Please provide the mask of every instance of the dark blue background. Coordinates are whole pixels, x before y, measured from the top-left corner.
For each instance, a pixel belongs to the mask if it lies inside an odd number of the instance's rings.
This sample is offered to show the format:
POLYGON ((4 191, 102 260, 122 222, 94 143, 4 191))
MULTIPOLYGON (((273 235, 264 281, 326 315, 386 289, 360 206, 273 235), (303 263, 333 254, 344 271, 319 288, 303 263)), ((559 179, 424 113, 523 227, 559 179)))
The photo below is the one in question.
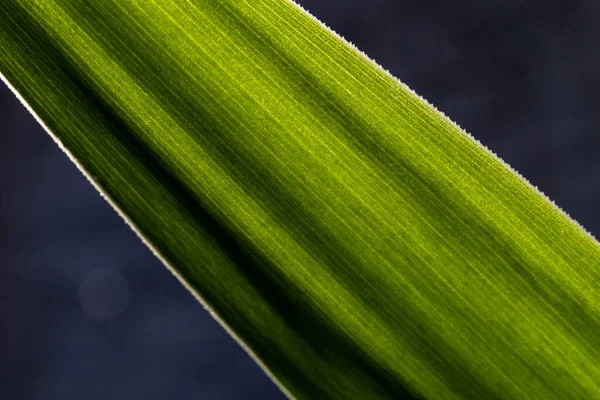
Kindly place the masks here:
MULTIPOLYGON (((282 395, 258 367, 147 250, 3 85, 0 89, 0 398, 45 400, 102 399, 283 399, 282 395)), ((600 235, 600 51, 600 1, 566 0, 475 0, 447 1, 401 0, 302 0, 304 6, 451 117, 530 180, 595 235, 600 235)))

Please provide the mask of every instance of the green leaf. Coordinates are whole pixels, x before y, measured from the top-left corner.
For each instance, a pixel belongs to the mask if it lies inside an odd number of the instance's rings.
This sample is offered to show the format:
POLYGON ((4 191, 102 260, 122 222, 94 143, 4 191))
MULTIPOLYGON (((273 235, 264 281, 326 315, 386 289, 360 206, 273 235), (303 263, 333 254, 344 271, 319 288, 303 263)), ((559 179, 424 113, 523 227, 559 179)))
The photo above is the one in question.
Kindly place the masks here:
POLYGON ((600 398, 600 247, 594 239, 518 175, 435 109, 288 0, 1 0, 0 5, 0 73, 22 101, 164 263, 266 369, 289 396, 309 399, 450 398, 581 399, 600 398))

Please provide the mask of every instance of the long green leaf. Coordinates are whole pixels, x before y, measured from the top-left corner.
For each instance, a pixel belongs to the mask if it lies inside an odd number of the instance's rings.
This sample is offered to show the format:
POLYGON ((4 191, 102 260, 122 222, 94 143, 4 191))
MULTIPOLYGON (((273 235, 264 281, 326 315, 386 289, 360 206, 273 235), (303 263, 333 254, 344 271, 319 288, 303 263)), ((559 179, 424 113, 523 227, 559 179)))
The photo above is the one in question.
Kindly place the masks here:
POLYGON ((381 399, 413 396, 431 398, 600 399, 600 247, 595 240, 513 171, 415 94, 291 2, 282 0, 4 0, 0 2, 0 70, 5 80, 63 148, 173 272, 262 364, 288 395, 308 399, 381 399))

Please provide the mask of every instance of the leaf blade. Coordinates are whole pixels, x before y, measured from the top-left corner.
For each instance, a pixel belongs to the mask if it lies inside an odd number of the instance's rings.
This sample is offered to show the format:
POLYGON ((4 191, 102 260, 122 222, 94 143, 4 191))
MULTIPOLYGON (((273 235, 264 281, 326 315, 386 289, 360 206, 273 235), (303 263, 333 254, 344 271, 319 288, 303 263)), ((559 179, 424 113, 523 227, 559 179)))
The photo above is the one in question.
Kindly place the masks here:
POLYGON ((0 29, 0 44, 7 55, 0 60, 0 69, 55 135, 191 289, 202 297, 262 360, 293 395, 310 398, 391 398, 408 395, 407 389, 425 397, 472 396, 478 398, 569 396, 597 393, 598 372, 593 333, 598 324, 597 277, 598 243, 443 116, 287 1, 160 2, 109 2, 101 3, 11 0, 0 6, 0 15, 13 21, 0 29))

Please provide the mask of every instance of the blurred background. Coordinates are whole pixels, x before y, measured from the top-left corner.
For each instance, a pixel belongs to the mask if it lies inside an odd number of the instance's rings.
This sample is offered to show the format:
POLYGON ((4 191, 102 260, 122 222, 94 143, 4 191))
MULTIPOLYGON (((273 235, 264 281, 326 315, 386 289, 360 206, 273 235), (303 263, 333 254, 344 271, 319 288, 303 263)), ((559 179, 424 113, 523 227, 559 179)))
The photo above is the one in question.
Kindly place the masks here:
MULTIPOLYGON (((281 399, 285 398, 260 369, 151 254, 5 87, 0 86, 0 398, 9 400, 134 399, 281 399)), ((596 0, 342 0, 303 0, 299 3, 439 108, 526 177, 598 238, 600 231, 600 1, 596 0)))

